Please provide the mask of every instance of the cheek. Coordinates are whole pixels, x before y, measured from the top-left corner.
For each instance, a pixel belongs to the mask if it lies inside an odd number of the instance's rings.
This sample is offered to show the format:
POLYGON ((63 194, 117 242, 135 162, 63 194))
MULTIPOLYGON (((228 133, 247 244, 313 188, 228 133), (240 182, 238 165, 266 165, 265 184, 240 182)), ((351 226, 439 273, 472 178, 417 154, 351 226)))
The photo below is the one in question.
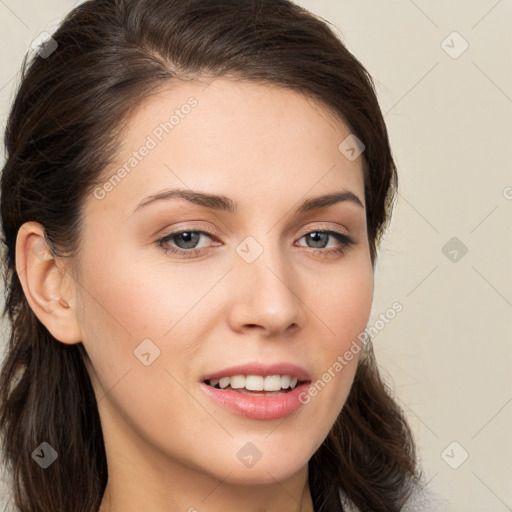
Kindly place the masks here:
POLYGON ((155 264, 142 261, 132 248, 132 252, 98 253, 89 256, 82 280, 86 285, 85 301, 87 310, 83 313, 85 325, 90 324, 93 318, 95 326, 101 325, 104 330, 135 343, 139 339, 154 336, 158 338, 163 336, 192 306, 205 291, 208 285, 197 280, 186 278, 186 271, 177 273, 175 268, 171 269, 160 263, 155 264))
POLYGON ((316 306, 317 321, 316 326, 325 334, 318 340, 319 344, 314 356, 319 375, 304 400, 314 400, 316 396, 322 395, 322 401, 330 404, 323 412, 329 419, 325 423, 333 422, 347 398, 357 368, 360 352, 362 336, 367 325, 371 311, 373 298, 373 270, 370 264, 353 265, 349 272, 345 267, 340 273, 339 278, 333 277, 325 282, 322 293, 318 286, 308 299, 316 306))
MULTIPOLYGON (((104 264, 100 265, 100 255, 89 259, 83 274, 83 282, 87 283, 87 292, 83 293, 84 301, 80 316, 83 335, 83 342, 92 364, 88 366, 104 422, 120 425, 119 417, 137 431, 142 432, 155 443, 167 439, 170 431, 183 428, 182 419, 199 415, 196 404, 180 384, 185 382, 183 373, 190 365, 192 355, 199 345, 194 334, 193 318, 201 308, 193 308, 194 303, 212 284, 194 285, 193 280, 178 278, 159 264, 141 272, 142 264, 121 254, 111 254, 104 264), (144 365, 145 353, 149 353, 150 364, 144 365)), ((197 426, 197 435, 201 435, 200 422, 197 426)))
MULTIPOLYGON (((83 336, 83 342, 104 392, 112 388, 129 371, 136 369, 142 365, 135 355, 134 350, 146 339, 155 340, 155 344, 160 345, 158 340, 164 330, 168 329, 173 320, 172 307, 168 308, 169 314, 163 317, 158 309, 162 310, 161 299, 156 292, 156 286, 136 262, 125 253, 103 250, 99 246, 97 251, 90 250, 83 258, 87 263, 82 269, 80 280, 83 285, 81 294, 83 298, 79 314, 79 321, 83 336)), ((107 249, 111 249, 117 244, 113 243, 107 249)), ((88 247, 95 247, 91 243, 88 247)))
POLYGON ((326 328, 325 332, 329 334, 328 351, 344 351, 364 330, 367 325, 371 311, 373 299, 373 291, 374 283, 372 266, 361 263, 353 266, 341 269, 338 277, 333 275, 326 279, 323 287, 318 287, 308 300, 315 305, 315 312, 326 328))
MULTIPOLYGON (((202 321, 208 317, 206 293, 223 277, 224 269, 198 276, 192 265, 186 265, 179 272, 164 263, 152 264, 139 260, 134 252, 90 252, 86 257, 87 265, 82 271, 80 282, 87 284, 82 291, 83 305, 80 309, 80 323, 83 335, 83 342, 104 392, 110 389, 130 371, 130 381, 140 368, 188 368, 193 355, 200 347, 202 321), (146 367, 142 361, 148 352, 151 364, 146 367)), ((166 374, 162 375, 164 380, 170 377, 166 374)))

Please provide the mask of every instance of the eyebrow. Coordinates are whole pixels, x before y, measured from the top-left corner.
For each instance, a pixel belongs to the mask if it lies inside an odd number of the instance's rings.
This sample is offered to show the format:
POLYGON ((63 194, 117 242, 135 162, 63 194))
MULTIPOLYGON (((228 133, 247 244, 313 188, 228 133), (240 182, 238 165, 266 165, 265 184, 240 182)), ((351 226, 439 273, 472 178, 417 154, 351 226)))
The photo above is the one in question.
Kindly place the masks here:
MULTIPOLYGON (((217 195, 194 191, 187 189, 178 189, 165 190, 147 197, 141 201, 131 214, 148 205, 156 202, 178 198, 184 199, 190 202, 210 209, 232 213, 236 212, 238 207, 238 203, 227 197, 222 195, 217 195)), ((358 196, 352 192, 347 190, 341 190, 341 191, 307 199, 302 202, 297 208, 295 213, 299 214, 314 210, 328 207, 341 202, 347 202, 355 204, 359 206, 364 210, 364 206, 358 196)))

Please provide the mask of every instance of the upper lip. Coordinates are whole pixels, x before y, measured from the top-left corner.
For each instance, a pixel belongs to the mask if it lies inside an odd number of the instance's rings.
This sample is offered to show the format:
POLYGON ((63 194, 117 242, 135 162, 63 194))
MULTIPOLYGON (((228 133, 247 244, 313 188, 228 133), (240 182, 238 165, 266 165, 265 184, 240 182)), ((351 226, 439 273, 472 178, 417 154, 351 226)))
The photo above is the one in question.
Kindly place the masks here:
POLYGON ((223 377, 229 377, 237 375, 256 375, 260 376, 283 375, 288 375, 292 377, 296 377, 299 381, 310 381, 311 379, 309 373, 303 368, 290 362, 285 362, 270 364, 265 364, 258 362, 253 362, 229 367, 218 371, 212 372, 202 377, 203 381, 214 379, 219 379, 223 377))

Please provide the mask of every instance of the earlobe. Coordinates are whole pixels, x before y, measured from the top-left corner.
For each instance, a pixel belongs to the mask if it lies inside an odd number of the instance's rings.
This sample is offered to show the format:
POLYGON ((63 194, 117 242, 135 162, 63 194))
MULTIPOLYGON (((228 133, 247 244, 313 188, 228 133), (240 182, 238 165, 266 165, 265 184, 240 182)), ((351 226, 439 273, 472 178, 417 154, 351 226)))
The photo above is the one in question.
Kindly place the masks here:
POLYGON ((56 339, 67 344, 81 343, 82 338, 76 313, 76 301, 74 295, 66 296, 66 291, 73 294, 74 286, 68 287, 69 283, 73 281, 72 277, 65 268, 59 268, 57 258, 51 251, 46 242, 44 234, 44 226, 34 221, 30 221, 22 225, 18 232, 16 244, 16 270, 28 303, 34 313, 56 339))

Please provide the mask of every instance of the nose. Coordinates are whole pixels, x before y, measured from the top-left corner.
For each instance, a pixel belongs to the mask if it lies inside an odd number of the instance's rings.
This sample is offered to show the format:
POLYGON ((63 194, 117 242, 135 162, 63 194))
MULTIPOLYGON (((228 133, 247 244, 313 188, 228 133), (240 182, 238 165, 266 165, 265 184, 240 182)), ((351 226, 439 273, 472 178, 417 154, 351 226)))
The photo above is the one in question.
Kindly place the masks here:
POLYGON ((235 253, 235 268, 231 275, 231 281, 229 312, 229 322, 232 329, 237 332, 242 332, 250 330, 259 330, 267 337, 277 337, 303 327, 305 318, 304 304, 300 296, 300 280, 292 267, 276 243, 272 248, 266 247, 258 258, 250 263, 235 253))

